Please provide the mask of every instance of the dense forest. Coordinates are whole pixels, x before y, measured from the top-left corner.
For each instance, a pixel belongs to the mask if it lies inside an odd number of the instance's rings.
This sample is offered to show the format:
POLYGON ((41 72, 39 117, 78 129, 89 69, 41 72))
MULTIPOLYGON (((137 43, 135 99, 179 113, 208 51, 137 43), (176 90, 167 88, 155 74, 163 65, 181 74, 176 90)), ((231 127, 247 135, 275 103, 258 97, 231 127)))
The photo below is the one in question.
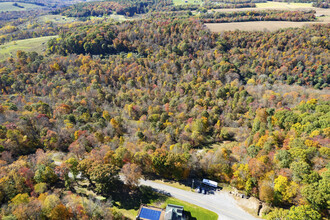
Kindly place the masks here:
MULTIPOLYGON (((112 202, 126 194, 137 205, 150 201, 144 195, 148 189, 138 186, 139 177, 179 181, 208 178, 257 198, 272 208, 262 216, 269 220, 286 219, 312 219, 321 220, 329 218, 330 184, 330 96, 329 92, 330 76, 330 24, 316 24, 300 28, 281 29, 273 32, 229 31, 214 34, 205 26, 204 22, 224 22, 260 20, 315 21, 315 11, 254 10, 225 13, 215 12, 192 14, 189 10, 200 10, 191 4, 175 6, 169 1, 113 1, 80 3, 54 10, 53 14, 71 17, 84 17, 122 14, 131 19, 134 14, 148 14, 138 19, 119 22, 104 18, 69 23, 37 22, 36 18, 47 11, 31 13, 21 12, 22 18, 16 19, 18 13, 13 11, 0 27, 0 43, 20 39, 59 35, 49 40, 45 54, 20 51, 0 63, 0 219, 126 219, 114 206, 112 202), (78 192, 77 187, 83 187, 107 199, 101 201, 78 192)), ((204 9, 215 7, 231 8, 232 1, 224 1, 218 5, 211 3, 203 5, 204 9)), ((256 1, 235 1, 237 7, 255 7, 256 1)))

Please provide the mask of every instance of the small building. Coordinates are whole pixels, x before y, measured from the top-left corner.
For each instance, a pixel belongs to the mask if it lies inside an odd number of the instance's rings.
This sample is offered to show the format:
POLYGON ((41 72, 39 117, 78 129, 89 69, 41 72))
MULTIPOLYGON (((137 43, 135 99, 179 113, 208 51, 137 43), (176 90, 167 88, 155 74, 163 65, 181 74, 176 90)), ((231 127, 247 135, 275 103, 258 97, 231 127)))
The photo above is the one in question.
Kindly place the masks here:
POLYGON ((168 204, 166 208, 165 215, 165 220, 183 220, 184 218, 184 213, 183 215, 184 211, 183 213, 184 209, 183 206, 174 205, 172 204, 168 204))
POLYGON ((138 217, 137 215, 136 220, 164 220, 164 214, 165 214, 164 210, 156 207, 151 206, 141 205, 139 210, 138 213, 138 217))

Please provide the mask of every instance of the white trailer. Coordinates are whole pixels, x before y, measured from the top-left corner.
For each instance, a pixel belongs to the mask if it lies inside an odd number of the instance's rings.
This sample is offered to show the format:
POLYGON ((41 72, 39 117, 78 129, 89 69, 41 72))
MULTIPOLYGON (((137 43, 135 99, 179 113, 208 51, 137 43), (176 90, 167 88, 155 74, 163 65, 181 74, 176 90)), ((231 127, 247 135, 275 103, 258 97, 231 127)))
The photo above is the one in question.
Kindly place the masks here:
POLYGON ((214 181, 206 179, 203 179, 202 183, 203 181, 203 184, 213 187, 217 188, 218 187, 218 183, 214 181))

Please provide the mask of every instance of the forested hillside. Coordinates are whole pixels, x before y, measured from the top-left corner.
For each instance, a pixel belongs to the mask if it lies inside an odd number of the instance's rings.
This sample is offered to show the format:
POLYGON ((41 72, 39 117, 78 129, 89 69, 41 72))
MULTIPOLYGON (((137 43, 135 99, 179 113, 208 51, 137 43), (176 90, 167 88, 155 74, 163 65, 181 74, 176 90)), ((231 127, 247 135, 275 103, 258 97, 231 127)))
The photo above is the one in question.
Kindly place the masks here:
MULTIPOLYGON (((137 186, 140 177, 181 181, 208 178, 257 198, 272 207, 262 217, 269 219, 329 219, 330 183, 329 157, 330 129, 330 59, 329 48, 330 24, 315 24, 301 28, 289 28, 272 32, 230 31, 212 33, 203 23, 208 19, 225 21, 258 18, 296 20, 316 20, 313 11, 288 11, 280 10, 201 13, 197 16, 185 11, 177 12, 172 3, 148 1, 109 1, 77 4, 57 10, 55 14, 77 17, 101 16, 116 13, 125 15, 130 18, 135 14, 148 14, 138 19, 119 22, 104 18, 63 24, 34 22, 35 26, 21 27, 29 18, 7 21, 0 30, 0 42, 45 35, 57 35, 47 43, 45 53, 18 51, 14 56, 6 58, 0 65, 0 216, 7 219, 126 219, 115 207, 124 207, 116 200, 124 194, 130 196, 130 210, 155 198, 145 196, 147 189, 137 186), (81 192, 81 188, 107 200, 92 199, 81 192), (126 178, 125 185, 120 179, 120 174, 126 178)), ((238 1, 243 4, 252 2, 238 1)))

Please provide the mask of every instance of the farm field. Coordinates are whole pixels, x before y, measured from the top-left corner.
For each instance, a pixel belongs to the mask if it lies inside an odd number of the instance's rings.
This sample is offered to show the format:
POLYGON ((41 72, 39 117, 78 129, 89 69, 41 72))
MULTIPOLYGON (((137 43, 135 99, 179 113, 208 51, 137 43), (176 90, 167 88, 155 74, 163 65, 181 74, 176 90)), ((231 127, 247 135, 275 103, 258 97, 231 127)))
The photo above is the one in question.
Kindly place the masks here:
POLYGON ((35 9, 42 8, 41 6, 36 5, 32 4, 24 3, 19 2, 18 5, 23 7, 19 7, 12 5, 15 3, 11 2, 1 2, 0 5, 0 12, 13 11, 23 11, 35 9))
POLYGON ((312 7, 312 3, 295 3, 277 2, 269 2, 265 3, 256 3, 256 7, 259 8, 264 8, 281 9, 294 9, 301 8, 312 7))
POLYGON ((4 44, 5 45, 0 45, 0 61, 1 61, 11 56, 16 56, 16 52, 19 50, 24 50, 22 51, 30 52, 35 51, 42 54, 43 50, 48 46, 46 44, 49 39, 56 37, 57 36, 46 36, 48 37, 43 37, 28 39, 15 41, 4 44))
POLYGON ((323 22, 299 22, 279 21, 259 21, 255 22, 244 22, 222 23, 212 23, 204 24, 213 32, 234 31, 234 30, 251 31, 275 31, 284 28, 291 28, 302 27, 306 25, 310 25, 314 24, 321 23, 323 22))

